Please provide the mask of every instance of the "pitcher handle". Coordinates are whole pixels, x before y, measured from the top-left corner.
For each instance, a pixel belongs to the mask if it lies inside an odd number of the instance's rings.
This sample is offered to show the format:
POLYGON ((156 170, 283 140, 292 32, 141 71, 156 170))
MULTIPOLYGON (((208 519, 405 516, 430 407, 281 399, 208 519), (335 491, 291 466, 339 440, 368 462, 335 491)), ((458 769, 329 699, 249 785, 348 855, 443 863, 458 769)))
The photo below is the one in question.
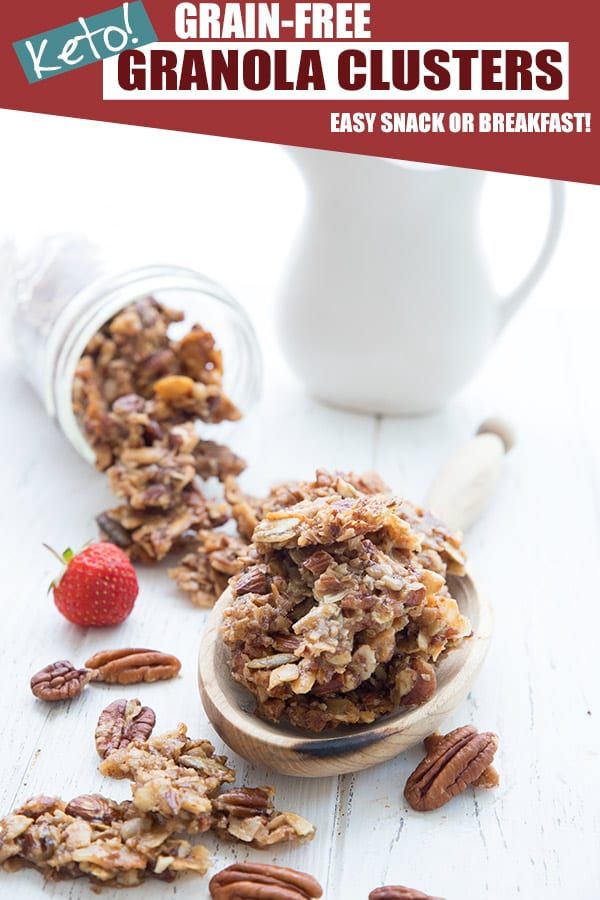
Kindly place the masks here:
POLYGON ((499 331, 505 326, 522 304, 543 274, 555 250, 561 231, 564 217, 565 203, 565 192, 564 183, 557 181, 549 181, 551 197, 550 219, 545 239, 536 261, 529 273, 515 290, 501 301, 499 309, 499 331))

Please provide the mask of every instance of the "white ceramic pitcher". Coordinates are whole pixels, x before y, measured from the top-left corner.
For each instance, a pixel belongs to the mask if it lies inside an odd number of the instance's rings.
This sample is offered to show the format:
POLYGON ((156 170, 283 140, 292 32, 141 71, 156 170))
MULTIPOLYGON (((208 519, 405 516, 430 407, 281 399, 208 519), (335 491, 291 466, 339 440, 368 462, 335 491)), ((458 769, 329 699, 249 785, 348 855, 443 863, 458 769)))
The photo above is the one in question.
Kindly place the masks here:
POLYGON ((314 396, 336 406, 386 414, 416 414, 438 408, 471 378, 505 324, 522 303, 547 267, 559 235, 564 211, 564 191, 561 182, 549 182, 552 198, 550 222, 544 244, 529 274, 511 295, 501 299, 493 289, 479 238, 478 210, 485 173, 461 168, 406 167, 389 160, 322 151, 287 148, 304 175, 308 193, 306 212, 282 286, 278 311, 278 328, 288 360, 314 396))

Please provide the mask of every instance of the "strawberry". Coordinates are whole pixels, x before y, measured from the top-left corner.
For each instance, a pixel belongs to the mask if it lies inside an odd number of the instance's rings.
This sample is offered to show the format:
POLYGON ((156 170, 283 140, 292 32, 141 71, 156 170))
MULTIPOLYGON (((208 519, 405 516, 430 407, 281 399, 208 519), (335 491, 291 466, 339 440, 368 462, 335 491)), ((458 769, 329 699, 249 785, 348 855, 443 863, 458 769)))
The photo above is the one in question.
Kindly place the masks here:
POLYGON ((133 608, 139 588, 135 569, 123 551, 110 542, 99 542, 89 545, 77 554, 68 548, 60 557, 52 548, 47 547, 66 567, 61 577, 50 586, 54 593, 54 601, 59 611, 71 622, 78 625, 99 627, 119 624, 125 620, 133 608))

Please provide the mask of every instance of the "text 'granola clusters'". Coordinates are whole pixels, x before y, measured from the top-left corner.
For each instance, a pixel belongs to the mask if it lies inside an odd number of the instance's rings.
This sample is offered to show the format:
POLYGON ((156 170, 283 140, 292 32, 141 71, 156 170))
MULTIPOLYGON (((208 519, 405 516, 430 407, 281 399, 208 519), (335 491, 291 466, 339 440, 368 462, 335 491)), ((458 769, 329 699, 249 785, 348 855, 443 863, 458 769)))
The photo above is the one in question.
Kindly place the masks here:
POLYGON ((73 410, 89 443, 95 452, 98 469, 107 471, 110 488, 123 504, 100 515, 98 521, 103 535, 136 558, 148 561, 161 559, 191 534, 222 525, 229 517, 228 505, 204 498, 201 482, 213 476, 221 480, 240 473, 246 464, 225 446, 200 438, 194 425, 197 419, 210 424, 240 418, 240 413, 222 390, 223 360, 212 335, 196 324, 178 341, 169 338, 169 326, 184 319, 182 313, 168 309, 149 297, 131 304, 105 324, 90 341, 78 364, 73 385, 73 410))
POLYGON ((319 471, 314 482, 279 486, 263 501, 245 498, 231 481, 225 489, 241 533, 253 539, 242 560, 243 569, 230 581, 233 599, 225 613, 222 636, 230 651, 233 677, 256 695, 258 714, 276 721, 285 716, 295 725, 316 731, 342 724, 368 723, 398 707, 424 704, 436 689, 436 661, 470 634, 471 628, 448 589, 447 573, 463 574, 465 560, 458 537, 432 515, 393 496, 377 476, 333 475, 319 471))
POLYGON ((95 883, 134 887, 150 876, 171 881, 178 873, 187 871, 203 875, 210 865, 207 849, 187 839, 212 830, 222 839, 237 840, 261 850, 283 843, 296 843, 312 839, 316 830, 307 820, 292 812, 278 812, 274 806, 274 790, 269 787, 230 787, 236 776, 224 757, 216 755, 211 742, 190 739, 183 724, 176 730, 145 741, 139 739, 113 750, 100 764, 100 772, 114 778, 130 779, 133 800, 118 803, 95 793, 79 796, 67 804, 55 798, 37 797, 0 821, 0 864, 10 871, 29 864, 50 877, 87 876, 95 883))

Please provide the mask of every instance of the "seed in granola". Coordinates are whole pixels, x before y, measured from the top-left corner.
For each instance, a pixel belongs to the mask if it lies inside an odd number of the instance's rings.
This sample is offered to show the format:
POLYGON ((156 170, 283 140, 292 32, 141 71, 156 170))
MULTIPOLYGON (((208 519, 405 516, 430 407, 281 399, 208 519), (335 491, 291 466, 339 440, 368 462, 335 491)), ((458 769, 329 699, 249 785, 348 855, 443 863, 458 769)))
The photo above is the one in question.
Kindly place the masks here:
POLYGON ((369 900, 442 900, 442 898, 436 898, 414 889, 398 885, 391 885, 379 887, 371 891, 369 895, 369 900))
POLYGON ((417 811, 430 811, 445 805, 449 800, 461 793, 478 780, 491 764, 498 746, 498 737, 490 732, 478 733, 474 726, 464 726, 454 730, 443 737, 409 777, 406 784, 404 795, 409 804, 417 811))
POLYGON ((213 877, 208 885, 212 900, 250 900, 261 897, 265 900, 309 900, 321 897, 323 893, 321 885, 311 876, 290 868, 258 863, 239 863, 227 867, 213 877))
POLYGON ((105 708, 100 715, 95 732, 95 746, 100 757, 104 758, 117 749, 125 747, 135 741, 144 741, 149 738, 153 730, 156 718, 153 710, 146 706, 142 706, 138 699, 129 700, 125 699, 120 699, 114 701, 105 708))
POLYGON ((30 684, 32 692, 36 697, 42 700, 52 702, 70 699, 79 695, 91 679, 92 673, 86 668, 77 668, 70 662, 66 660, 61 660, 48 665, 32 676, 30 684))
POLYGON ((85 664, 90 671, 92 680, 108 683, 124 685, 145 682, 152 682, 173 678, 180 672, 181 664, 176 656, 158 651, 140 648, 126 648, 122 649, 98 651, 85 664))

